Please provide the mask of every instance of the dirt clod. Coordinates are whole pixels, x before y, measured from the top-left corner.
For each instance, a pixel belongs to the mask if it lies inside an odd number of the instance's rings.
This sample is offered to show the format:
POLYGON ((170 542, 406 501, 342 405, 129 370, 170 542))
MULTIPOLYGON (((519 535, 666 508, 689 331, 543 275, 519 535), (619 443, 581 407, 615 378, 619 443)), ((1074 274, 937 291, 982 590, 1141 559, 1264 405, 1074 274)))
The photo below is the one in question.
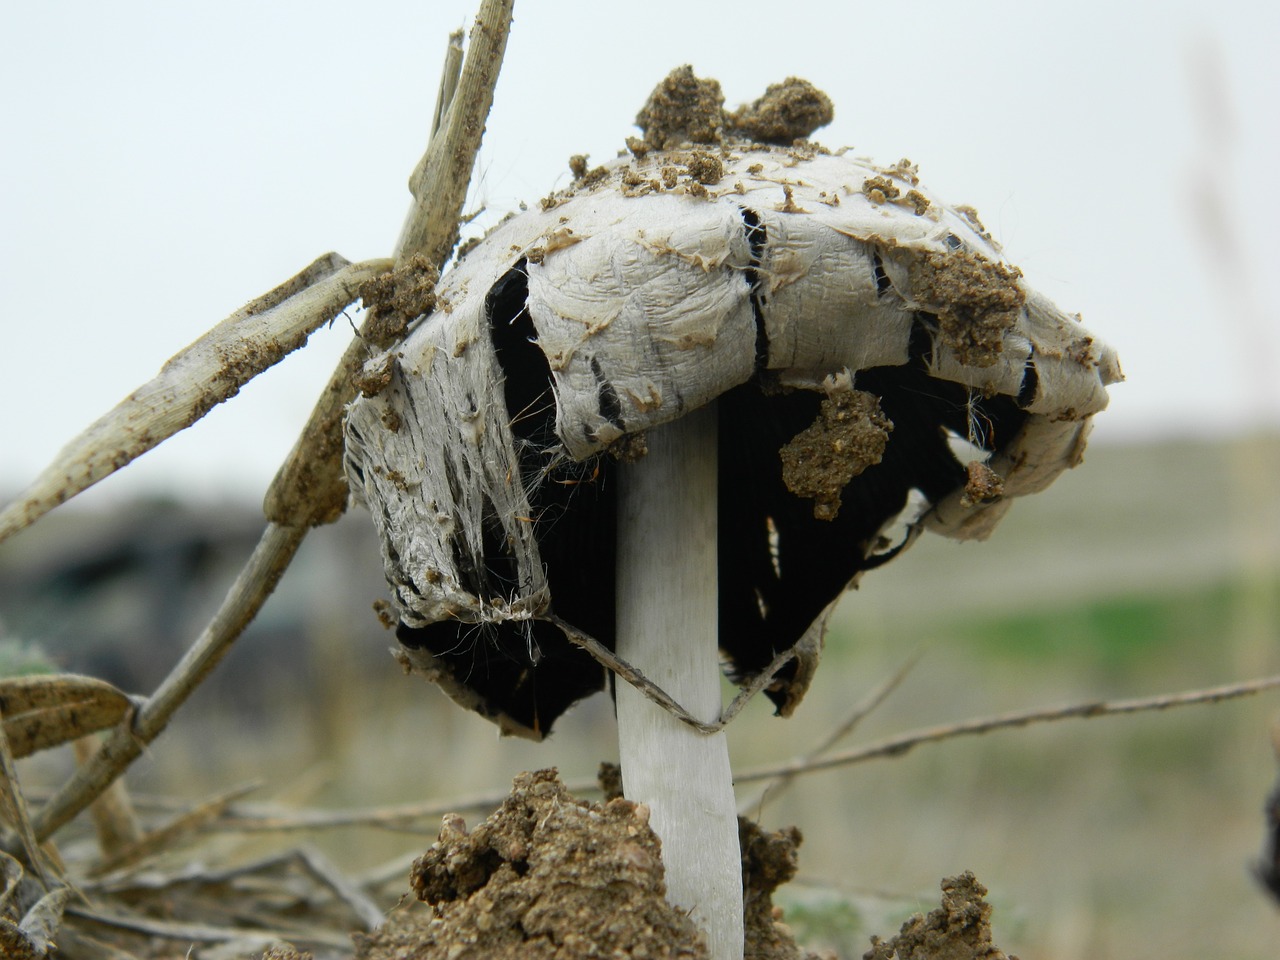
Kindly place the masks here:
POLYGON ((415 863, 411 877, 414 892, 431 907, 430 918, 407 911, 415 932, 408 938, 394 916, 384 930, 363 941, 357 956, 364 960, 481 960, 566 960, 602 957, 706 958, 706 946, 689 918, 666 902, 659 842, 635 804, 620 798, 598 805, 576 799, 565 790, 553 769, 517 775, 510 796, 495 814, 468 833, 456 828, 442 831, 441 838, 415 863))
POLYGON ((818 128, 831 123, 834 115, 832 102, 828 96, 808 81, 791 76, 781 83, 769 85, 763 96, 750 105, 744 105, 729 115, 728 124, 735 134, 760 142, 782 145, 789 145, 798 140, 807 138, 818 128))
POLYGON ((636 118, 636 124, 643 130, 645 144, 654 149, 669 149, 684 143, 718 144, 722 141, 724 128, 723 94, 719 82, 713 79, 699 79, 688 64, 674 69, 654 90, 636 118))
POLYGON ((780 886, 793 878, 798 868, 798 850, 802 837, 798 828, 792 827, 768 833, 752 821, 739 817, 739 836, 742 855, 744 894, 745 960, 798 960, 809 955, 802 952, 772 901, 772 895, 780 886))
POLYGON ((883 176, 869 177, 863 184, 861 190, 873 203, 883 204, 889 200, 896 199, 900 194, 900 189, 888 178, 883 176))
POLYGON ((435 287, 439 279, 439 273, 435 266, 422 255, 416 255, 406 263, 363 284, 359 292, 368 313, 366 336, 376 347, 383 348, 388 347, 404 336, 409 323, 421 315, 430 312, 436 305, 435 287))
POLYGON ((966 467, 967 480, 961 500, 963 507, 996 501, 1004 494, 1004 478, 985 463, 979 460, 969 461, 966 467))
POLYGON ((893 425, 880 408, 879 398, 867 392, 854 390, 848 375, 828 380, 828 395, 823 399, 818 418, 783 447, 780 452, 783 468, 783 480, 789 490, 799 496, 814 499, 814 518, 833 521, 838 515, 842 491, 852 478, 881 461, 893 425))
POLYGON ((702 151, 693 151, 687 163, 689 175, 698 182, 704 185, 714 185, 720 182, 724 173, 724 166, 722 161, 718 156, 702 151))
POLYGON ((886 942, 873 935, 871 949, 863 954, 863 960, 970 960, 1019 960, 1016 956, 1007 955, 993 943, 990 922, 992 907, 984 899, 988 891, 970 870, 958 876, 944 879, 941 885, 943 896, 941 906, 925 916, 916 913, 903 924, 899 933, 886 942))
POLYGON ((1015 324, 1027 296, 1018 281, 1022 274, 1018 268, 993 261, 970 251, 958 250, 950 253, 929 253, 922 256, 912 268, 912 296, 932 310, 938 318, 942 340, 954 349, 962 364, 982 367, 995 364, 1002 349, 1004 337, 1015 324))
MULTIPOLYGON (((401 906, 374 935, 357 936, 356 960, 593 960, 600 957, 699 960, 708 956, 704 940, 686 915, 666 902, 660 842, 648 824, 648 809, 619 797, 620 770, 608 763, 600 771, 608 800, 591 804, 569 795, 553 770, 519 774, 503 807, 469 832, 459 816, 445 816, 438 841, 415 863, 410 880, 421 902, 401 906)), ((795 875, 800 834, 793 828, 771 833, 740 817, 747 960, 814 960, 799 949, 771 899, 775 890, 795 875)))

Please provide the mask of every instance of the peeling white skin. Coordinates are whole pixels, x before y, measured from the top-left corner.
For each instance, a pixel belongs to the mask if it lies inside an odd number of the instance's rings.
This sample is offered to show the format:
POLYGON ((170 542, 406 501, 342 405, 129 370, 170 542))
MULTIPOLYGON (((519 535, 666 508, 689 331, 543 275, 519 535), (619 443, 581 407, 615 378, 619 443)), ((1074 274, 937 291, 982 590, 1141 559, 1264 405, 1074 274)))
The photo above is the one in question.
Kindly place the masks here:
MULTIPOLYGON (((788 386, 816 390, 833 373, 907 363, 913 314, 937 306, 913 301, 907 266, 923 253, 966 251, 1003 264, 999 249, 966 217, 917 186, 911 168, 882 168, 844 156, 730 147, 724 154, 724 176, 714 185, 697 184, 682 165, 688 152, 620 158, 596 184, 554 196, 548 208, 522 213, 497 228, 442 280, 438 292, 445 306, 423 320, 399 348, 391 385, 376 397, 359 399, 348 412, 347 461, 353 492, 372 507, 402 617, 415 626, 450 617, 473 622, 538 617, 549 601, 504 406, 501 373, 488 332, 484 297, 497 280, 526 258, 531 317, 554 376, 558 436, 564 453, 578 461, 601 452, 620 437, 673 420, 750 378, 756 368, 757 333, 751 298, 752 251, 742 214, 750 209, 768 235, 757 269, 768 347, 766 367, 788 386), (479 596, 464 589, 455 540, 470 557, 482 558, 479 529, 487 510, 499 518, 518 563, 520 586, 502 596, 479 596), (901 191, 897 201, 877 202, 862 191, 870 178, 886 178, 901 191), (600 407, 601 379, 615 390, 621 410, 613 423, 600 407), (663 167, 678 171, 675 189, 663 187, 663 167), (445 467, 468 482, 449 485, 445 467), (892 295, 876 295, 887 279, 892 295)), ((940 337, 934 340, 931 374, 968 385, 978 394, 1018 395, 1027 358, 1034 358, 1039 380, 1024 429, 990 465, 1005 478, 1003 501, 962 505, 959 491, 924 517, 927 528, 958 538, 985 537, 1015 497, 1037 491, 1080 458, 1089 417, 1106 406, 1106 385, 1121 379, 1115 355, 1051 303, 1028 290, 1026 304, 991 365, 966 365, 940 337)))

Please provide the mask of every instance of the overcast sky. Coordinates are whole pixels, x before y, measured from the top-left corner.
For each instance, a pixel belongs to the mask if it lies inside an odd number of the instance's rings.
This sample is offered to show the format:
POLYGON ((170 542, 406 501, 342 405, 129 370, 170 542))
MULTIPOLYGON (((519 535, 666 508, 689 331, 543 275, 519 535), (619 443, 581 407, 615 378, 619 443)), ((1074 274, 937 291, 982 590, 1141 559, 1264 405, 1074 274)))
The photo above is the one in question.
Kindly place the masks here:
MULTIPOLYGON (((1275 272, 1280 160, 1280 5, 1275 3, 967 2, 608 3, 579 0, 516 0, 516 20, 479 164, 473 199, 499 214, 567 182, 569 154, 614 155, 652 85, 681 62, 721 81, 730 105, 753 99, 770 83, 797 74, 828 91, 837 117, 816 139, 886 162, 910 156, 933 192, 952 202, 973 204, 1029 281, 1118 347, 1127 376, 1094 434, 1100 442, 1280 426, 1279 333, 1265 289, 1275 272)), ((0 358, 6 401, 0 421, 0 491, 29 481, 67 439, 153 374, 169 355, 241 305, 331 248, 353 260, 389 254, 408 206, 406 180, 424 145, 447 33, 468 24, 478 1, 297 3, 220 0, 215 3, 6 3, 0 13, 0 130, 0 236, 4 306, 0 358)), ((261 492, 287 449, 349 333, 341 322, 193 428, 102 485, 100 498, 180 486, 203 496, 261 492)))

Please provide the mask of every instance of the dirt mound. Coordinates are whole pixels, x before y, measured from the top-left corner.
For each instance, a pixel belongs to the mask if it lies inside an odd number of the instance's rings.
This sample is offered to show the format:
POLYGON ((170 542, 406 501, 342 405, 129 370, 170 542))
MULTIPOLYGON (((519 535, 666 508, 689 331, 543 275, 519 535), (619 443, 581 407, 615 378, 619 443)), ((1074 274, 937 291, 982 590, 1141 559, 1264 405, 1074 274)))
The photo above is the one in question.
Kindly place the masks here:
MULTIPOLYGON (((666 902, 659 840, 648 825, 648 809, 619 797, 592 804, 569 795, 553 769, 516 776, 510 795, 499 810, 469 833, 460 817, 447 816, 438 841, 415 863, 410 881, 421 902, 397 910, 374 936, 359 937, 358 960, 517 960, 573 960, 603 957, 706 958, 706 945, 688 917, 666 902)), ((742 836, 748 943, 746 956, 755 960, 799 960, 802 954, 772 905, 772 891, 795 874, 798 830, 770 833, 743 821, 742 836)))

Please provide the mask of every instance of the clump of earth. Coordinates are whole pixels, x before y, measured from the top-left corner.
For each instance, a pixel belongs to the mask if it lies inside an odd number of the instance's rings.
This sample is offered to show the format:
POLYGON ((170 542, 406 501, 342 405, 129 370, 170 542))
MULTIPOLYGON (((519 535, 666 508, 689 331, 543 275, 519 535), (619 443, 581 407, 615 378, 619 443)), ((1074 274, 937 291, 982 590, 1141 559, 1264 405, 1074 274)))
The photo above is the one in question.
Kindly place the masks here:
MULTIPOLYGON (((700 960, 709 956, 703 938, 687 915, 667 902, 660 841, 649 825, 647 808, 615 795, 594 804, 571 796, 552 769, 517 775, 508 798, 494 814, 469 832, 460 817, 447 816, 438 841, 415 862, 410 883, 422 906, 395 911, 381 931, 359 940, 358 960, 590 960, 601 957, 637 957, 700 960)), ((769 833, 744 820, 741 825, 748 942, 746 956, 755 960, 799 960, 804 955, 772 906, 772 891, 794 875, 800 835, 795 829, 769 833)))
MULTIPOLYGON (((507 799, 494 814, 470 831, 457 815, 445 816, 439 839, 415 863, 409 880, 418 901, 397 909, 375 934, 357 936, 356 960, 595 960, 602 957, 660 960, 704 960, 708 955, 704 940, 686 915, 666 902, 660 841, 648 824, 648 809, 615 795, 594 803, 571 796, 553 769, 519 774, 507 799)), ((833 956, 807 952, 799 946, 772 898, 777 889, 796 875, 800 832, 794 828, 771 832, 740 818, 745 910, 746 960, 834 960, 833 956)), ((873 936, 865 960, 1013 960, 992 944, 985 888, 969 873, 943 881, 943 905, 926 916, 915 916, 888 942, 873 936)))

